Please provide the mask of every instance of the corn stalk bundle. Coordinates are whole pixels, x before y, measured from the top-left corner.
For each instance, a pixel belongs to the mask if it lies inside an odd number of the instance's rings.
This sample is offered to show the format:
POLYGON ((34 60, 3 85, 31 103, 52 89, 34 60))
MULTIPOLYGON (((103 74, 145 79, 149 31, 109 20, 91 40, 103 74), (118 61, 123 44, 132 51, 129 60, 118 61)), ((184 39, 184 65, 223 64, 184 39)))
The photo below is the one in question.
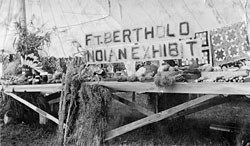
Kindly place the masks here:
POLYGON ((96 66, 86 66, 86 64, 82 58, 77 58, 71 59, 69 58, 65 61, 70 63, 67 64, 67 69, 66 73, 64 77, 63 85, 64 85, 61 95, 60 99, 59 114, 59 119, 58 144, 62 146, 69 145, 90 145, 97 146, 102 144, 104 137, 104 132, 106 131, 108 120, 108 114, 109 106, 111 106, 111 98, 112 94, 108 89, 98 85, 88 85, 83 82, 90 80, 89 79, 94 75, 92 74, 100 69, 96 66))
MULTIPOLYGON (((79 76, 77 70, 73 66, 75 65, 69 65, 65 76, 64 89, 61 96, 60 102, 59 121, 60 119, 59 137, 59 141, 60 145, 90 145, 97 146, 102 144, 104 137, 104 132, 106 131, 108 120, 108 111, 111 104, 111 98, 112 94, 108 89, 98 85, 88 85, 83 82, 79 76), (63 128, 63 123, 65 123, 67 127, 63 128), (70 99, 67 101, 66 99, 70 99)), ((81 67, 85 70, 87 68, 81 67)))
POLYGON ((51 33, 49 32, 44 33, 41 28, 40 28, 33 32, 25 30, 27 29, 23 27, 22 28, 21 22, 15 22, 16 32, 17 30, 17 35, 15 39, 13 44, 16 49, 17 53, 20 53, 22 57, 23 56, 27 54, 33 53, 36 55, 38 55, 38 51, 41 50, 43 50, 43 48, 45 45, 49 45, 51 40, 50 37, 51 33))

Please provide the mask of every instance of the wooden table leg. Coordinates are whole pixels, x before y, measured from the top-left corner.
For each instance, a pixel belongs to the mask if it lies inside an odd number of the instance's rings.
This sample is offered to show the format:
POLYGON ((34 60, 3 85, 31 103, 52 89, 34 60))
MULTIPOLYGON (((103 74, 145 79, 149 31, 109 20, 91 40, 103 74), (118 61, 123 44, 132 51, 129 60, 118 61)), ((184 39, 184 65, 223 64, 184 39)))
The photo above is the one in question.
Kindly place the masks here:
POLYGON ((135 92, 132 92, 132 102, 135 102, 135 92))
POLYGON ((155 113, 158 113, 159 111, 159 96, 157 94, 155 97, 155 113))

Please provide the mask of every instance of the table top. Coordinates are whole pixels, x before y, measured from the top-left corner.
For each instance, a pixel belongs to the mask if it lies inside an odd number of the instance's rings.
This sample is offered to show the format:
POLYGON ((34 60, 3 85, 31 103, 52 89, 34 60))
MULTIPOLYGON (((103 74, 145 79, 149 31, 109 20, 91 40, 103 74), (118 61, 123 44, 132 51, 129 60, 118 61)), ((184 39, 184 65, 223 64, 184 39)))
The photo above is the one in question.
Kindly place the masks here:
POLYGON ((16 92, 37 92, 52 93, 56 92, 61 91, 62 87, 62 84, 36 84, 34 85, 12 85, 2 86, 2 88, 3 88, 5 92, 12 92, 14 90, 16 92))
POLYGON ((171 86, 160 88, 155 85, 154 82, 88 82, 88 84, 97 84, 105 86, 109 88, 121 91, 134 91, 140 93, 148 92, 169 93, 180 93, 201 94, 229 94, 240 95, 238 94, 245 95, 250 95, 250 82, 243 83, 227 82, 218 82, 204 83, 184 82, 178 82, 171 86))
MULTIPOLYGON (((180 93, 201 94, 221 94, 250 95, 250 82, 243 83, 227 82, 223 82, 215 83, 217 82, 207 83, 203 83, 183 82, 179 83, 179 82, 176 83, 172 86, 170 86, 162 88, 157 87, 154 83, 155 82, 127 82, 107 81, 103 81, 99 82, 88 82, 86 83, 92 85, 96 84, 104 86, 115 90, 122 91, 132 91, 140 93, 148 92, 169 93, 180 93)), ((13 90, 17 92, 46 92, 51 93, 61 91, 62 87, 62 84, 38 84, 36 85, 12 85, 4 86, 3 89, 7 92, 12 92, 13 90)))

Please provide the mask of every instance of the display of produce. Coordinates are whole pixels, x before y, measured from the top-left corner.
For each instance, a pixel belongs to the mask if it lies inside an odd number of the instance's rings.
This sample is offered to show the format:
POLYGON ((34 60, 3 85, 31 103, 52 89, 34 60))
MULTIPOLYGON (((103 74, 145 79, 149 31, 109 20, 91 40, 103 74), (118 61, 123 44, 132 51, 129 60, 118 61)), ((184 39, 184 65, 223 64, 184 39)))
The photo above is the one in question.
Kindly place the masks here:
MULTIPOLYGON (((74 77, 83 81, 91 82, 96 81, 107 81, 130 82, 154 82, 158 88, 159 87, 171 86, 176 82, 194 82, 198 83, 219 82, 237 82, 241 83, 250 81, 249 76, 250 64, 247 59, 232 60, 232 62, 229 60, 224 60, 224 64, 218 62, 219 66, 213 66, 207 63, 203 63, 203 65, 194 58, 189 58, 191 60, 188 65, 183 66, 183 62, 177 59, 175 60, 168 59, 161 63, 156 61, 143 61, 141 60, 135 61, 134 67, 135 71, 132 75, 127 76, 127 70, 124 63, 112 62, 108 63, 87 64, 85 56, 80 57, 68 58, 45 57, 40 56, 39 51, 43 49, 46 44, 50 43, 50 32, 44 33, 38 32, 26 31, 21 27, 20 23, 16 23, 16 27, 18 34, 14 42, 17 54, 14 61, 6 63, 5 64, 3 84, 15 84, 19 85, 26 84, 47 84, 62 83, 63 74, 66 72, 68 62, 74 61, 73 62, 76 74, 74 77)), ((212 45, 216 45, 213 39, 212 45)))
POLYGON ((223 66, 213 67, 209 65, 205 65, 200 67, 201 72, 201 76, 200 78, 195 80, 195 82, 249 82, 248 77, 249 79, 249 73, 250 65, 249 65, 247 60, 242 60, 238 61, 222 65, 223 66))

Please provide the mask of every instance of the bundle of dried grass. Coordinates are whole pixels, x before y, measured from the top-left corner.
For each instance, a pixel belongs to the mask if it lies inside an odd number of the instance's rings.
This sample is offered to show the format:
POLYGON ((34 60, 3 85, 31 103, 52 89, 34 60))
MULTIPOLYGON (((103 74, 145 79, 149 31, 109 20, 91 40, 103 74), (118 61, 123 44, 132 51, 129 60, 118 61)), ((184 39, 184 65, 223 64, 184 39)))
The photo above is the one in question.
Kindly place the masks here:
POLYGON ((107 129, 108 117, 108 112, 109 108, 111 105, 111 98, 112 94, 111 93, 108 89, 98 85, 88 85, 84 83, 82 83, 79 92, 78 107, 79 107, 75 118, 76 118, 72 128, 72 133, 68 143, 71 144, 79 146, 84 145, 90 145, 97 146, 102 144, 103 142, 104 137, 104 133, 107 129))
POLYGON ((66 74, 63 82, 64 86, 63 90, 61 94, 59 112, 59 127, 58 144, 62 146, 63 145, 91 145, 96 146, 101 145, 104 138, 104 132, 106 131, 108 120, 107 121, 109 107, 111 104, 111 98, 112 94, 109 90, 101 86, 95 85, 88 85, 83 82, 87 82, 92 70, 84 65, 80 66, 80 67, 75 64, 75 61, 71 61, 67 66, 66 74), (64 128, 64 122, 67 125, 64 128))

